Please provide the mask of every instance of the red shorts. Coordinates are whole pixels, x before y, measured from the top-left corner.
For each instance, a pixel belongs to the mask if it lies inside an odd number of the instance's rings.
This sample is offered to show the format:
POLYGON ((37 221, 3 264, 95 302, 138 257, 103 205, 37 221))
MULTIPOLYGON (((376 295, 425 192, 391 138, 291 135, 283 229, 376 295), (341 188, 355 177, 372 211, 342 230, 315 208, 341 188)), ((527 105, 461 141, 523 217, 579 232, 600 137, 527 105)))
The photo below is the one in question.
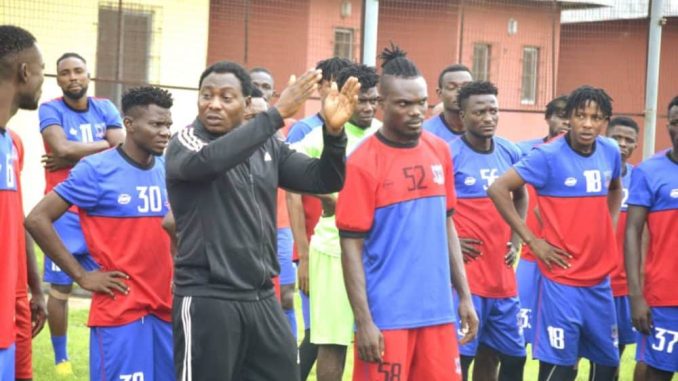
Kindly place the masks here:
POLYGON ((455 327, 452 323, 448 324, 410 329, 382 331, 385 347, 382 363, 371 363, 363 361, 359 358, 357 347, 355 351, 353 381, 417 381, 421 380, 434 381, 461 381, 461 371, 455 327))
POLYGON ((30 307, 28 298, 25 294, 24 296, 17 296, 15 308, 16 308, 16 345, 15 370, 17 379, 32 379, 32 324, 30 307))

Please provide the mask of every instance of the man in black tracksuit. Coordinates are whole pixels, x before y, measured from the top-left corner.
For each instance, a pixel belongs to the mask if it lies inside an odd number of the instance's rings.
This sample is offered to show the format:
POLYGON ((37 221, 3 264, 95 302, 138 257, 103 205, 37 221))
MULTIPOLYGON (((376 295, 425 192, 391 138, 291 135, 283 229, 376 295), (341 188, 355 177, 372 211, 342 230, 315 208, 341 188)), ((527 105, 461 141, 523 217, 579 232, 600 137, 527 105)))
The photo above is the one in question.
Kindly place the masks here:
POLYGON ((175 261, 175 298, 173 308, 175 356, 177 380, 270 380, 293 381, 298 379, 296 345, 280 306, 275 297, 271 278, 280 272, 276 254, 276 190, 278 186, 299 192, 330 193, 338 191, 343 185, 346 138, 342 127, 352 112, 359 87, 356 79, 339 91, 334 90, 323 102, 323 112, 326 118, 323 155, 319 160, 294 152, 274 136, 283 125, 283 118, 292 116, 312 93, 321 76, 319 71, 309 71, 283 91, 277 105, 241 126, 252 85, 249 75, 239 64, 224 61, 211 66, 201 75, 198 105, 199 115, 194 123, 180 131, 170 142, 166 155, 168 193, 177 228, 178 252, 175 261))

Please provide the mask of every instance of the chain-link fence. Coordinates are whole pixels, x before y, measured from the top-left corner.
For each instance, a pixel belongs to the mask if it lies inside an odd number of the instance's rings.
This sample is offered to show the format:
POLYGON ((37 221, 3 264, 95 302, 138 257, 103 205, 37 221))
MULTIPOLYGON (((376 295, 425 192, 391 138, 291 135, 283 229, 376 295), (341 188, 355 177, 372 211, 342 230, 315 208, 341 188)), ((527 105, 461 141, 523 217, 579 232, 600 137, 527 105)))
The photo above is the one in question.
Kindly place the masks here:
MULTIPOLYGON (((234 60, 248 67, 266 67, 274 74, 276 91, 281 91, 290 74, 303 72, 321 59, 337 55, 361 62, 363 40, 364 0, 13 0, 0 0, 0 23, 23 26, 35 34, 45 57, 47 77, 43 96, 45 100, 62 95, 55 82, 56 60, 63 52, 74 51, 86 57, 93 79, 89 94, 110 98, 117 102, 125 88, 143 83, 151 83, 170 89, 176 98, 173 113, 176 127, 184 125, 194 119, 197 84, 200 73, 209 64, 222 59, 234 60)), ((555 96, 568 92, 582 84, 604 87, 614 99, 614 112, 633 116, 642 127, 645 92, 649 0, 380 0, 379 6, 377 46, 380 50, 392 41, 400 45, 418 65, 427 80, 431 106, 438 102, 436 93, 438 73, 452 63, 462 63, 470 68, 475 78, 491 80, 499 87, 501 114, 499 134, 515 140, 544 135, 546 128, 543 118, 544 105, 555 96)), ((665 0, 665 24, 663 28, 657 142, 658 149, 669 145, 665 128, 667 103, 678 91, 678 0, 665 0)), ((28 141, 28 170, 39 183, 39 152, 41 146, 36 113, 25 113, 13 121, 28 141)), ((311 101, 303 112, 310 113, 317 109, 318 101, 311 101)), ((641 157, 638 149, 633 161, 641 157)))

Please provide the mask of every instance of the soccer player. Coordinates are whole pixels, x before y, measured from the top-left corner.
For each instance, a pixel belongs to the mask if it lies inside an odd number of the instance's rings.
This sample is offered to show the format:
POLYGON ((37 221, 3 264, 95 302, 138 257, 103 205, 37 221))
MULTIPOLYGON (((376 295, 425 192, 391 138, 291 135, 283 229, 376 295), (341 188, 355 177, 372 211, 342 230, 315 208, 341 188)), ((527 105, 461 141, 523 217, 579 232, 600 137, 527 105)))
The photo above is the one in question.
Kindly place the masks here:
POLYGON ((346 185, 339 195, 336 218, 341 237, 342 259, 346 288, 356 321, 354 380, 459 380, 461 376, 455 330, 451 283, 459 294, 459 311, 465 335, 461 342, 465 343, 476 335, 477 321, 466 280, 461 251, 452 215, 456 206, 452 162, 447 144, 427 132, 422 133, 422 126, 427 107, 426 82, 417 68, 398 47, 392 45, 381 54, 383 62, 379 90, 384 118, 384 126, 360 144, 348 158, 346 185))
POLYGON ((122 98, 123 120, 127 133, 124 143, 116 148, 86 157, 74 167, 66 180, 55 187, 37 204, 26 219, 26 226, 38 244, 50 258, 83 288, 92 291, 93 295, 88 324, 91 328, 90 341, 90 379, 106 381, 121 380, 173 380, 172 350, 171 303, 172 262, 169 239, 162 229, 161 222, 168 209, 164 162, 161 156, 170 138, 172 96, 167 91, 153 87, 142 87, 129 90, 122 98), (101 271, 88 272, 69 251, 51 224, 66 213, 72 204, 78 207, 84 234, 94 259, 101 265, 101 271))
POLYGON ((263 99, 267 102, 271 102, 271 100, 275 94, 275 86, 274 79, 270 71, 263 67, 256 67, 250 70, 250 74, 252 81, 253 86, 261 91, 263 99))
POLYGON ((17 327, 15 323, 17 300, 21 291, 21 286, 17 287, 26 277, 26 266, 18 261, 26 259, 22 251, 26 243, 24 234, 22 200, 18 178, 16 173, 19 168, 19 153, 12 134, 8 131, 6 126, 19 109, 33 110, 37 109, 43 81, 44 62, 34 36, 23 28, 7 25, 0 25, 0 230, 2 234, 0 241, 0 304, 0 369, 0 381, 14 381, 17 376, 27 376, 15 373, 16 354, 15 332, 17 327))
POLYGON ((613 380, 619 362, 615 309, 608 275, 617 266, 616 245, 612 221, 616 219, 622 201, 620 152, 615 142, 599 135, 606 125, 612 112, 611 98, 601 89, 583 86, 569 94, 565 109, 571 129, 568 133, 548 144, 538 146, 491 185, 487 192, 503 217, 530 247, 537 258, 541 274, 533 350, 534 357, 540 360, 539 380, 571 380, 574 376, 578 357, 585 357, 592 361, 594 380, 613 380), (543 227, 541 232, 533 232, 520 217, 511 199, 511 192, 521 187, 526 183, 532 185, 538 194, 537 201, 543 227))
MULTIPOLYGON (((298 261, 297 275, 304 323, 304 337, 299 347, 299 353, 301 380, 306 380, 316 360, 318 349, 310 340, 311 335, 310 306, 308 292, 308 250, 310 238, 322 213, 322 207, 319 199, 308 195, 299 195, 291 192, 287 192, 286 198, 294 244, 294 256, 298 261)), ((326 96, 331 84, 341 70, 353 64, 350 60, 334 57, 317 62, 316 70, 322 70, 322 79, 317 90, 318 96, 322 99, 326 96)), ((312 130, 322 125, 323 121, 320 113, 316 113, 293 124, 290 128, 287 135, 287 142, 292 144, 299 141, 312 130)))
MULTIPOLYGON (((467 84, 459 90, 458 98, 461 120, 464 126, 464 134, 449 143, 454 165, 454 181, 458 202, 453 219, 458 230, 474 306, 480 320, 477 338, 459 348, 464 379, 468 378, 469 367, 477 353, 486 352, 475 360, 474 379, 497 380, 496 363, 485 359, 498 357, 500 361, 499 380, 522 380, 526 353, 523 335, 517 318, 520 308, 513 265, 520 243, 519 238, 501 217, 487 195, 487 188, 521 158, 521 152, 512 142, 494 135, 499 119, 498 90, 491 82, 475 81, 467 84)), ((513 191, 512 201, 522 218, 526 214, 527 200, 524 186, 513 191)))
MULTIPOLYGON (((516 271, 516 279, 521 307, 519 319, 526 343, 532 343, 535 323, 534 316, 538 290, 539 274, 536 258, 529 245, 522 245, 520 257, 516 271)), ((569 122, 565 115, 566 96, 560 96, 550 101, 546 106, 545 117, 548 128, 547 136, 520 142, 516 144, 521 150, 523 158, 535 147, 547 143, 569 130, 569 122)), ((526 187, 528 194, 528 206, 526 216, 526 223, 529 228, 538 235, 541 228, 541 224, 535 211, 537 207, 537 194, 532 186, 527 183, 526 187)))
POLYGON ((630 307, 628 296, 627 278, 624 266, 624 238, 626 227, 627 213, 629 194, 629 189, 633 167, 628 161, 637 146, 639 130, 637 123, 631 118, 621 116, 610 119, 607 129, 606 136, 614 140, 618 143, 621 153, 622 169, 621 178, 623 197, 616 228, 616 239, 618 251, 618 255, 616 267, 610 275, 611 286, 614 298, 617 320, 619 339, 619 348, 620 358, 623 353, 625 346, 636 342, 636 334, 633 330, 630 307))
POLYGON ((438 86, 436 92, 442 104, 443 109, 441 113, 436 114, 424 122, 424 129, 448 142, 461 136, 464 132, 464 127, 460 117, 460 110, 457 99, 459 91, 463 86, 473 80, 470 70, 466 66, 459 64, 455 64, 445 68, 440 74, 438 80, 438 86))
POLYGON ((314 91, 322 76, 320 71, 312 70, 303 75, 284 90, 275 106, 242 125, 245 106, 253 86, 247 71, 235 62, 221 61, 207 68, 199 78, 198 119, 190 126, 183 129, 171 140, 167 153, 167 181, 170 201, 176 222, 179 247, 175 264, 174 332, 175 344, 175 365, 177 378, 208 380, 236 379, 295 380, 299 378, 296 344, 274 293, 271 278, 280 272, 275 251, 276 236, 275 217, 277 188, 281 187, 299 192, 330 193, 339 190, 343 184, 346 137, 342 127, 352 114, 360 85, 355 78, 349 80, 339 92, 334 84, 323 102, 324 130, 324 148, 320 159, 313 159, 292 150, 275 136, 285 117, 294 115, 314 91))
MULTIPOLYGON (((316 371, 318 381, 341 380, 343 376, 347 347, 353 339, 354 319, 345 289, 341 261, 341 252, 334 214, 337 194, 319 195, 323 206, 323 214, 316 226, 309 247, 308 266, 311 327, 311 343, 318 345, 318 353, 316 371)), ((341 88, 351 76, 357 78, 361 86, 357 104, 352 115, 344 127, 348 139, 347 148, 348 153, 365 137, 374 132, 373 122, 379 97, 377 86, 379 78, 374 68, 363 65, 352 65, 342 70, 337 76, 337 85, 341 88)), ((314 129, 299 142, 294 144, 295 149, 312 157, 319 158, 323 148, 322 130, 314 129)))
MULTIPOLYGON (((64 96, 42 104, 39 109, 40 129, 47 153, 43 158, 46 184, 45 194, 49 193, 55 186, 66 179, 72 167, 82 158, 120 144, 123 140, 122 123, 118 110, 109 100, 87 96, 89 81, 89 74, 85 59, 76 53, 64 53, 57 61, 57 82, 64 96)), ((50 284, 49 298, 47 303, 48 317, 57 375, 67 376, 73 373, 67 350, 68 308, 68 301, 74 281, 50 260, 47 256, 44 262, 44 281, 50 284)), ((67 248, 84 268, 91 271, 97 268, 97 264, 92 260, 81 229, 77 209, 74 207, 55 222, 55 229, 67 248)))
POLYGON ((678 303, 676 273, 678 273, 678 259, 675 252, 678 247, 678 167, 678 95, 668 105, 668 130, 672 148, 647 159, 635 168, 632 174, 628 202, 628 213, 626 229, 625 256, 629 296, 631 306, 633 325, 639 332, 636 359, 647 364, 646 381, 670 380, 678 370, 678 303), (641 266, 641 237, 646 223, 649 234, 649 245, 644 270, 641 266), (645 273, 644 284, 640 285, 641 272, 645 273))

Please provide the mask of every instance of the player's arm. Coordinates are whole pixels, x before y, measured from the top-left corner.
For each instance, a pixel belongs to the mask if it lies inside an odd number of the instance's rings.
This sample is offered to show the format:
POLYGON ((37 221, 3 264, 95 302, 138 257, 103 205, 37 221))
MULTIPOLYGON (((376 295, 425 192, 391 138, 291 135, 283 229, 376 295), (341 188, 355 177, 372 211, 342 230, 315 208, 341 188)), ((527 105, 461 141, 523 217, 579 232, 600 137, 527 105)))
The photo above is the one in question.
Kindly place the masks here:
POLYGON ((362 251, 364 243, 364 238, 351 238, 341 237, 340 241, 342 252, 342 265, 347 293, 354 315, 356 323, 356 339, 358 354, 362 360, 370 362, 380 362, 384 352, 384 341, 382 333, 374 323, 369 309, 366 292, 366 285, 364 269, 362 261, 362 251))
POLYGON ((528 227, 525 222, 516 209, 511 198, 511 193, 524 186, 525 182, 513 167, 511 168, 494 182, 487 191, 488 195, 492 200, 495 206, 504 219, 528 246, 532 249, 536 256, 542 260, 549 269, 554 264, 567 269, 569 266, 567 259, 572 258, 569 254, 558 248, 553 247, 544 240, 537 237, 528 227))
POLYGON ((458 311, 462 326, 461 328, 464 333, 464 337, 460 340, 460 344, 464 344, 470 342, 476 336, 478 327, 478 318, 473 305, 467 279, 460 245, 460 241, 452 217, 447 217, 447 229, 449 259, 452 279, 452 285, 459 295, 459 306, 458 311))
POLYGON ((643 206, 629 205, 627 213, 627 218, 625 235, 624 252, 625 267, 627 275, 627 280, 631 305, 632 321, 635 328, 640 332, 645 335, 649 334, 652 324, 652 320, 650 310, 642 292, 641 274, 643 270, 642 263, 642 239, 645 224, 647 219, 648 209, 643 206))
POLYGON ((46 255, 51 259, 83 288, 93 292, 105 293, 114 298, 114 291, 128 294, 128 288, 122 279, 128 279, 127 275, 119 271, 103 272, 87 272, 66 248, 53 227, 53 223, 65 213, 71 205, 55 192, 51 191, 39 202, 29 214, 25 222, 26 228, 46 255))
POLYGON ((39 272, 35 255, 34 242, 32 238, 28 232, 25 233, 27 266, 27 274, 28 284, 31 294, 31 298, 29 302, 31 311, 32 327, 32 338, 38 335, 44 327, 47 317, 47 313, 45 300, 41 285, 40 273, 39 272))
POLYGON ((105 140, 108 142, 110 147, 116 147, 124 142, 125 136, 122 128, 107 128, 105 136, 105 140))
MULTIPOLYGON (((514 207, 523 221, 526 221, 526 216, 529 202, 527 190, 525 186, 522 186, 512 192, 512 198, 514 207)), ((514 264, 520 249, 521 242, 519 234, 516 231, 512 230, 511 235, 511 241, 509 242, 510 246, 506 255, 505 256, 505 263, 510 266, 514 264)))
POLYGON ((176 222, 172 211, 170 210, 165 216, 162 221, 161 225, 170 238, 171 250, 172 257, 174 258, 176 257, 177 249, 176 226, 176 222))
POLYGON ((621 206, 623 199, 623 190, 621 182, 621 177, 617 177, 611 181, 608 191, 607 199, 608 207, 613 224, 612 226, 617 226, 617 222, 621 206))
POLYGON ((81 158, 101 151, 110 148, 111 146, 108 140, 104 140, 88 143, 77 142, 68 140, 62 127, 58 125, 51 125, 42 130, 43 140, 49 148, 52 153, 43 155, 42 162, 47 170, 52 171, 70 167, 77 163, 81 158))
POLYGON ((296 247, 299 259, 299 263, 297 273, 299 289, 308 295, 309 293, 308 267, 309 253, 309 244, 306 233, 305 218, 304 210, 301 195, 291 192, 286 192, 286 198, 287 206, 294 243, 296 247))

